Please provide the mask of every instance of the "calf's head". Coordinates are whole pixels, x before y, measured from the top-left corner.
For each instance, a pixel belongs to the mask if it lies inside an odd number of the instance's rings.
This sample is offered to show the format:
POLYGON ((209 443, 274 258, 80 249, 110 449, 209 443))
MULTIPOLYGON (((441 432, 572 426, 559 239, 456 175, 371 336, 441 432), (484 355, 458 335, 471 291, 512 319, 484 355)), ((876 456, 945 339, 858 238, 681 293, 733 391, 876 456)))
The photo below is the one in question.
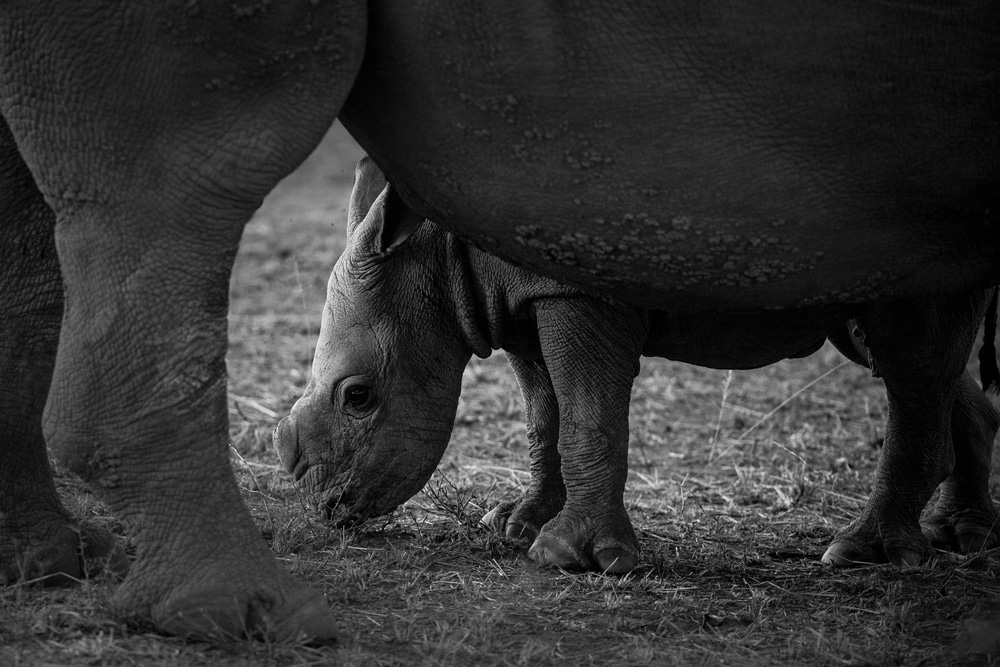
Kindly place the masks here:
POLYGON ((332 272, 310 379, 305 392, 275 431, 275 444, 283 465, 306 491, 319 497, 331 518, 342 526, 389 512, 421 489, 440 461, 451 434, 460 391, 463 368, 472 354, 456 326, 449 326, 449 279, 445 263, 444 233, 409 210, 370 160, 359 161, 349 212, 348 245, 332 272))

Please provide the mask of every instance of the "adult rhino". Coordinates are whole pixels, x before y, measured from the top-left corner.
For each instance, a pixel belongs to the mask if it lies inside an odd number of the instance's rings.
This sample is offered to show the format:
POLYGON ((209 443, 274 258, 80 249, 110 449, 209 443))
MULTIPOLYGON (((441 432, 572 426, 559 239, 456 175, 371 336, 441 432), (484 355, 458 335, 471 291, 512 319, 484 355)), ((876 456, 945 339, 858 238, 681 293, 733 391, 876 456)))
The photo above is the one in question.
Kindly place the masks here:
MULTIPOLYGON (((626 4, 518 2, 487 6, 458 3, 314 0, 209 2, 205 0, 6 0, 0 4, 0 109, 6 126, 0 144, 4 229, 3 300, 0 566, 10 575, 29 560, 38 572, 76 572, 76 524, 55 498, 42 433, 57 458, 88 480, 138 538, 138 557, 115 599, 120 613, 186 636, 256 633, 330 637, 335 622, 323 598, 279 569, 241 503, 227 460, 225 371, 227 282, 243 224, 274 184, 304 159, 337 115, 387 174, 409 207, 488 250, 546 275, 647 308, 718 314, 917 299, 972 316, 970 292, 1000 281, 997 126, 1000 109, 1000 6, 988 0, 953 3, 657 1, 626 4)), ((889 432, 880 477, 886 503, 910 510, 959 455, 947 436, 954 373, 909 376, 897 432, 889 432)), ((885 351, 886 362, 906 366, 938 353, 930 346, 885 351)), ((883 311, 893 327, 917 326, 896 307, 883 311)), ((90 550, 115 555, 88 529, 90 550)))
POLYGON ((524 398, 532 478, 521 499, 494 508, 486 522, 530 544, 529 555, 539 562, 568 569, 623 573, 635 568, 640 547, 623 502, 627 465, 629 399, 640 356, 658 356, 718 368, 750 368, 814 352, 829 338, 845 355, 883 375, 891 406, 886 432, 903 433, 912 425, 899 421, 914 410, 912 382, 942 390, 950 418, 936 436, 952 443, 955 461, 944 461, 949 449, 931 444, 936 459, 910 466, 888 457, 912 454, 887 449, 883 466, 916 472, 911 478, 880 474, 865 512, 836 536, 822 560, 835 565, 880 562, 919 564, 933 555, 932 546, 970 552, 1000 545, 1000 517, 988 491, 990 460, 1000 414, 963 367, 991 294, 981 370, 986 389, 999 381, 993 342, 997 313, 996 290, 975 292, 948 305, 932 300, 765 311, 744 314, 676 313, 641 308, 601 298, 515 266, 475 248, 407 209, 370 159, 358 162, 348 218, 348 246, 331 273, 311 377, 305 392, 275 431, 275 444, 284 466, 307 491, 319 497, 331 518, 346 525, 389 512, 422 488, 437 466, 450 439, 465 367, 473 354, 486 358, 495 349, 504 349, 524 398), (919 514, 939 481, 944 481, 941 497, 920 528, 919 514))

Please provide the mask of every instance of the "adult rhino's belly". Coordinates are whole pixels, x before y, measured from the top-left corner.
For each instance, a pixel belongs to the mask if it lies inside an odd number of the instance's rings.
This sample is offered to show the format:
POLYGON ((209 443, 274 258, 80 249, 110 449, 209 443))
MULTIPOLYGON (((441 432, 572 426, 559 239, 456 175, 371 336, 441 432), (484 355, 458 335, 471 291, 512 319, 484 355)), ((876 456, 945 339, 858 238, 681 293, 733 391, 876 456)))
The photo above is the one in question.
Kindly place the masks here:
MULTIPOLYGON (((537 147, 533 162, 510 160, 505 147, 468 140, 456 145, 424 145, 403 155, 391 152, 382 158, 408 204, 462 238, 509 261, 561 281, 648 308, 676 311, 741 310, 865 302, 968 289, 1000 280, 1000 225, 996 219, 996 185, 954 174, 951 186, 930 185, 921 193, 918 181, 890 178, 888 165, 855 174, 831 159, 807 158, 799 148, 784 154, 761 143, 723 159, 725 136, 713 146, 707 134, 697 147, 686 141, 673 146, 674 160, 667 149, 642 143, 642 136, 615 137, 609 129, 583 133, 586 152, 568 139, 537 147), (410 162, 404 157, 424 153, 428 159, 410 162)), ((492 141, 517 142, 514 136, 492 141)))
POLYGON ((764 182, 746 184, 745 189, 774 195, 770 201, 720 187, 720 194, 677 173, 635 173, 626 169, 608 172, 603 182, 576 183, 573 179, 529 182, 518 175, 500 176, 481 183, 470 179, 459 196, 447 196, 423 185, 426 196, 442 195, 431 213, 448 229, 485 250, 540 274, 643 307, 673 311, 742 311, 763 308, 794 308, 895 299, 981 287, 1000 280, 1000 225, 980 216, 961 218, 968 209, 958 204, 954 215, 943 213, 932 219, 910 216, 905 204, 894 198, 873 196, 860 202, 848 193, 819 193, 819 185, 794 178, 769 192, 764 182), (798 200, 787 191, 802 186, 798 200))
POLYGON ((662 11, 640 11, 638 6, 555 13, 525 32, 520 12, 468 12, 456 18, 448 7, 433 21, 399 21, 373 12, 374 36, 341 118, 414 209, 487 251, 551 277, 649 308, 669 310, 739 310, 861 302, 967 289, 1000 280, 1000 166, 996 160, 997 77, 996 10, 983 3, 945 20, 909 3, 811 3, 763 20, 757 3, 719 3, 703 15, 693 3, 661 3, 662 11), (430 40, 420 30, 429 24, 441 35, 430 40))

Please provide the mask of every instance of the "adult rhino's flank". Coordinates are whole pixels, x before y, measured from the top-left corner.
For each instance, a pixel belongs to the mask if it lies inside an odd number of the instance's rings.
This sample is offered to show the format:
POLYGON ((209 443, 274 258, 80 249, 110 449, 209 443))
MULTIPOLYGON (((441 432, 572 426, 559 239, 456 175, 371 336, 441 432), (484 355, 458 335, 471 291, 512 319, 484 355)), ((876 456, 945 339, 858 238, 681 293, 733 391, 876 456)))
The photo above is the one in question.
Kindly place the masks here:
MULTIPOLYGON (((25 560, 39 573, 78 573, 76 524, 57 499, 44 446, 90 482, 137 537, 137 559, 114 601, 121 614, 182 635, 261 634, 330 637, 335 623, 322 596, 292 579, 277 565, 244 508, 228 466, 225 374, 227 282, 243 225, 271 187, 303 160, 338 115, 416 213, 506 259, 582 289, 673 314, 755 312, 915 299, 964 323, 979 317, 972 292, 1000 282, 1000 79, 1000 5, 996 3, 678 0, 477 3, 307 0, 267 3, 143 0, 6 0, 0 4, 0 164, 3 234, 0 476, 0 571, 16 579, 25 560)), ((952 402, 964 381, 950 371, 919 383, 943 346, 909 306, 865 310, 863 330, 889 332, 865 339, 885 377, 917 360, 890 408, 907 428, 888 433, 878 488, 892 490, 880 502, 912 535, 914 514, 939 478, 979 469, 951 439, 952 402)))
MULTIPOLYGON (((886 382, 890 403, 901 408, 890 412, 887 433, 904 432, 910 425, 899 420, 914 408, 915 392, 903 386, 908 380, 942 389, 953 404, 946 428, 954 450, 928 443, 935 460, 904 466, 913 474, 891 489, 887 474, 880 475, 864 513, 834 539, 823 560, 841 565, 863 562, 920 563, 933 553, 931 545, 968 551, 1000 544, 999 516, 988 494, 988 470, 1000 415, 963 367, 991 291, 956 297, 954 304, 931 300, 736 314, 679 314, 651 311, 588 295, 479 251, 408 210, 368 158, 358 164, 349 214, 348 247, 332 271, 310 383, 302 397, 276 431, 275 444, 285 466, 307 490, 319 496, 336 520, 346 523, 389 512, 420 489, 437 466, 450 437, 464 368, 472 354, 488 356, 493 349, 504 348, 523 394, 531 458, 531 482, 522 499, 492 512, 493 524, 531 543, 529 554, 542 563, 567 568, 625 573, 635 566, 640 548, 621 498, 626 480, 629 396, 640 355, 660 356, 717 367, 746 368, 813 352, 828 338, 855 361, 878 368, 886 382), (927 538, 916 520, 931 492, 943 480, 942 499, 924 522, 927 538), (928 345, 938 354, 914 364, 911 354, 928 345), (920 325, 912 329, 898 328, 898 322, 920 325)), ((983 367, 996 373, 995 358, 983 367)), ((991 334, 996 311, 989 313, 991 334)))

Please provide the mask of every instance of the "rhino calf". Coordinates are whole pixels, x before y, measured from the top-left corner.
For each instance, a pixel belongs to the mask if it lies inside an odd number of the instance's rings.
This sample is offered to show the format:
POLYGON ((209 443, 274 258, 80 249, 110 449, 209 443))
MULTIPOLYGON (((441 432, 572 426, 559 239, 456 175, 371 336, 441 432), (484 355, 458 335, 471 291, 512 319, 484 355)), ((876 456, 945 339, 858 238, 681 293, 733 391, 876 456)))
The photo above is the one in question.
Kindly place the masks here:
POLYGON ((349 213, 348 247, 333 270, 310 382, 303 396, 276 430, 275 443, 284 466, 307 491, 322 495, 331 516, 344 525, 389 512, 421 489, 437 466, 450 439, 465 366, 473 353, 485 358, 495 349, 504 349, 523 393, 530 450, 531 483, 522 498, 487 515, 507 535, 532 541, 529 556, 547 565, 621 573, 635 568, 640 547, 624 506, 630 390, 642 355, 665 357, 716 368, 751 368, 816 351, 828 337, 849 357, 868 366, 874 350, 891 399, 888 432, 938 440, 922 444, 934 457, 884 457, 880 465, 905 476, 907 488, 898 488, 879 474, 871 500, 859 518, 835 538, 823 560, 842 565, 860 561, 921 562, 931 553, 931 543, 967 550, 998 544, 997 514, 988 493, 989 461, 999 415, 963 367, 988 299, 988 292, 876 306, 837 305, 784 311, 670 313, 651 311, 594 297, 481 252, 409 210, 370 159, 358 164, 349 213), (924 525, 932 540, 921 533, 918 516, 934 488, 943 482, 941 500, 924 525), (917 413, 932 414, 938 431, 925 434, 911 422, 917 413), (916 363, 905 353, 934 348, 916 363), (865 339, 849 335, 845 322, 865 339))

